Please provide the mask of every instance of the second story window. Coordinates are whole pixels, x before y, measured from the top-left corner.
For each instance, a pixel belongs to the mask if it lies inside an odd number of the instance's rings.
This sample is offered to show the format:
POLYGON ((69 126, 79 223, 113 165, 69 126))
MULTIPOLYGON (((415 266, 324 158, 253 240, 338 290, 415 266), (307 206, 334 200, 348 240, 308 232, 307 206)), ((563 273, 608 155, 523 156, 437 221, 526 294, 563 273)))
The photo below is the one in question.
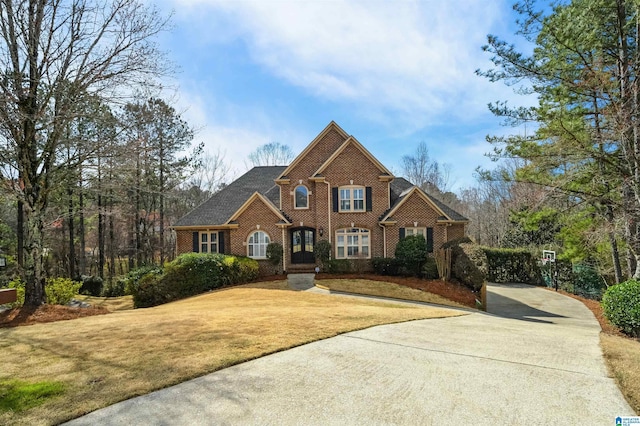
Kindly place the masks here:
POLYGON ((294 209, 307 209, 309 206, 308 200, 309 192, 306 186, 300 185, 295 188, 294 195, 294 209))
POLYGON ((365 188, 360 186, 352 186, 348 187, 339 187, 339 212, 361 212, 365 211, 365 188))

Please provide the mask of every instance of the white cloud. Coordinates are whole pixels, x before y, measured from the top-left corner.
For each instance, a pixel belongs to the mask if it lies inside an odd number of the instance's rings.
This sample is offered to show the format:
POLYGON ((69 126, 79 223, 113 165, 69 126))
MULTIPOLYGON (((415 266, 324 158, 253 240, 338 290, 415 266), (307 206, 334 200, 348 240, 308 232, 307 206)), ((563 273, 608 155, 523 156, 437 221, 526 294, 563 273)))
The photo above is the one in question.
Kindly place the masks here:
MULTIPOLYGON (((390 123, 416 129, 443 120, 465 118, 486 112, 487 92, 508 91, 473 75, 475 69, 490 64, 480 48, 488 33, 503 20, 506 8, 503 2, 469 0, 449 1, 355 1, 339 0, 325 1, 289 0, 275 1, 253 0, 177 0, 180 19, 209 27, 197 29, 203 35, 197 43, 226 43, 230 40, 241 40, 249 50, 252 60, 270 73, 318 98, 351 104, 356 114, 375 120, 386 120, 390 123)), ((495 95, 503 99, 507 95, 495 95)))

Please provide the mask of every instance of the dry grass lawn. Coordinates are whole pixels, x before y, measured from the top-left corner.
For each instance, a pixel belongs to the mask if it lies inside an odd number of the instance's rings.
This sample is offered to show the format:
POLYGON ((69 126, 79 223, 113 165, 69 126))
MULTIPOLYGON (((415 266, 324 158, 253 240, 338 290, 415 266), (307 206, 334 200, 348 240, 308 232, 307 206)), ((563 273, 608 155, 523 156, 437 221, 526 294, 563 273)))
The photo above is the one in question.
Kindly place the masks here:
POLYGON ((377 303, 302 292, 248 288, 232 288, 148 309, 117 311, 110 314, 45 324, 0 329, 0 350, 2 357, 0 380, 13 379, 28 382, 52 381, 64 383, 64 394, 47 400, 43 405, 19 413, 0 412, 0 424, 56 424, 122 400, 181 382, 241 362, 309 342, 376 325, 419 319, 461 315, 448 310, 377 303))
POLYGON ((86 302, 95 307, 101 307, 105 308, 110 311, 130 310, 134 308, 133 303, 133 297, 129 295, 130 296, 114 297, 97 297, 85 295, 76 295, 74 298, 79 301, 86 302))
POLYGON ((425 302, 448 306, 469 308, 464 305, 435 294, 392 283, 368 280, 366 279, 351 279, 347 280, 341 279, 325 279, 316 282, 317 285, 328 288, 331 290, 351 293, 385 297, 407 300, 425 302))
POLYGON ((622 392, 629 403, 636 413, 640 414, 640 342, 636 340, 619 336, 601 333, 601 345, 606 360, 610 370, 619 384, 622 392))

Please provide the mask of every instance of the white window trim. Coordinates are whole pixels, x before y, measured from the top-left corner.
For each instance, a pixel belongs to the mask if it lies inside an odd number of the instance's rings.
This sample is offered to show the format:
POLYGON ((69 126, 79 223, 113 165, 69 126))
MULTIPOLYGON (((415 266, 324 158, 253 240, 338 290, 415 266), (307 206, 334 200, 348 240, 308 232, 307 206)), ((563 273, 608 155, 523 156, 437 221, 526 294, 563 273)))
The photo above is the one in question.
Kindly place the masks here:
POLYGON ((335 259, 371 259, 371 248, 372 244, 371 237, 371 230, 364 228, 342 228, 335 231, 335 259), (346 243, 348 235, 357 235, 361 238, 358 238, 358 256, 348 256, 348 246, 346 243), (362 245, 362 236, 364 235, 368 236, 368 245, 362 245), (362 256, 362 248, 366 246, 368 252, 367 256, 362 256), (343 245, 339 245, 339 236, 344 236, 343 245), (339 255, 339 248, 342 246, 344 255, 342 256, 339 255), (349 232, 355 229, 359 232, 349 232))
POLYGON ((309 205, 309 201, 310 191, 305 185, 301 184, 295 187, 293 193, 293 199, 294 209, 297 210, 307 210, 310 208, 309 205), (306 198, 306 206, 304 207, 298 207, 297 204, 297 199, 296 192, 298 188, 300 188, 301 187, 305 189, 307 193, 306 198))
POLYGON ((426 227, 405 227, 405 237, 406 237, 414 235, 422 235, 425 239, 426 241, 427 235, 426 227), (421 229, 422 233, 423 234, 418 234, 417 231, 421 229))
POLYGON ((220 232, 216 231, 200 231, 199 234, 199 244, 198 249, 200 253, 214 253, 215 254, 219 253, 219 246, 220 232), (211 235, 216 234, 216 240, 214 244, 211 240, 211 235), (206 243, 207 248, 206 252, 203 251, 202 248, 206 243), (203 241, 203 236, 206 236, 207 242, 203 241), (213 246, 215 246, 215 251, 211 251, 213 246))
POLYGON ((247 256, 253 259, 266 259, 266 246, 271 242, 271 238, 268 233, 262 230, 253 230, 248 236, 246 241, 247 251, 247 256), (265 243, 250 243, 250 239, 257 233, 261 233, 265 235, 266 239, 265 243), (264 256, 260 256, 250 255, 250 251, 251 247, 259 247, 264 244, 264 256))
POLYGON ((357 213, 366 212, 367 207, 366 200, 366 187, 359 185, 346 185, 338 187, 338 211, 341 213, 357 213), (362 209, 356 210, 354 207, 355 203, 354 196, 354 192, 359 189, 362 190, 362 209), (349 190, 349 209, 342 209, 342 203, 343 200, 342 195, 342 190, 349 190))

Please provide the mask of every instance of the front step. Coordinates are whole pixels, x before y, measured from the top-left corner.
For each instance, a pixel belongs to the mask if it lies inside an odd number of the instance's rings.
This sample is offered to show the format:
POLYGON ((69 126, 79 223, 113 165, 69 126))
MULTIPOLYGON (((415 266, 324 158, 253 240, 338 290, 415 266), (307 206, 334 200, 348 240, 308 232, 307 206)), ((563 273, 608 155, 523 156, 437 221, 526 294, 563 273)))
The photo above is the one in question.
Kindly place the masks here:
POLYGON ((298 273, 315 273, 316 264, 290 264, 287 270, 287 273, 297 274, 298 273))

